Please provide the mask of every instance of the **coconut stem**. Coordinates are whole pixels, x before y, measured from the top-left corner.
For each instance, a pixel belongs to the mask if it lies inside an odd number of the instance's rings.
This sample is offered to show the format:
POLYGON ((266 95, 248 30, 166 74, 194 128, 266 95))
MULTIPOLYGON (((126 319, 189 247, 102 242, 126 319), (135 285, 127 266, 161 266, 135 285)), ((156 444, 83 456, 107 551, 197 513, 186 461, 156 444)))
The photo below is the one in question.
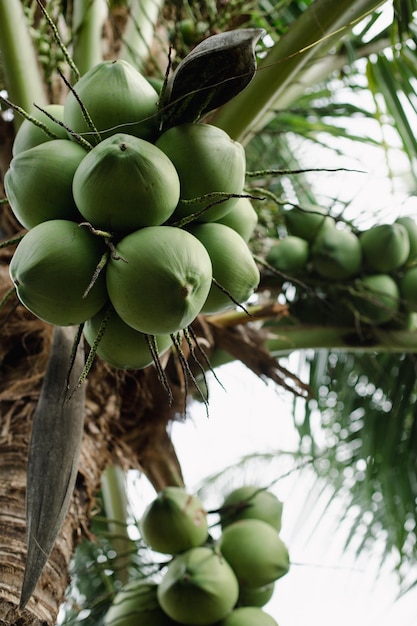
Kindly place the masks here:
POLYGON ((159 379, 168 394, 170 407, 174 400, 172 391, 167 377, 163 368, 159 357, 157 345, 155 336, 147 334, 145 334, 145 339, 147 343, 157 371, 159 379))
MULTIPOLYGON (((70 134, 79 145, 88 151, 92 150, 92 145, 88 141, 68 127, 66 124, 56 118, 52 115, 45 109, 35 104, 34 106, 43 113, 50 119, 63 128, 70 134)), ((41 125, 36 119, 35 122, 37 126, 41 125)), ((48 129, 48 134, 51 134, 49 130, 48 129)))
POLYGON ((0 243, 0 249, 5 248, 9 246, 13 245, 20 242, 22 240, 26 233, 25 233, 13 238, 12 238, 0 243))
POLYGON ((224 192, 211 192, 198 197, 190 199, 181 199, 181 203, 185 204, 202 203, 213 198, 218 198, 204 207, 199 211, 193 213, 170 225, 181 228, 187 224, 199 218, 210 209, 214 206, 223 203, 232 198, 246 198, 256 200, 263 200, 266 198, 247 194, 236 194, 224 192))

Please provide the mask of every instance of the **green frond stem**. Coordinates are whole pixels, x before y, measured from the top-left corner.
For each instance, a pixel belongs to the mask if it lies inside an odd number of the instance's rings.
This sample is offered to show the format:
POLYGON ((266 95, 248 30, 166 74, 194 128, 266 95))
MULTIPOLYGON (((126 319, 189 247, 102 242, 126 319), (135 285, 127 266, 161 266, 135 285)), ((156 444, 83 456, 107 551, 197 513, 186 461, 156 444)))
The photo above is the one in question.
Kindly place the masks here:
POLYGON ((159 357, 157 344, 156 339, 154 335, 145 334, 145 338, 150 352, 161 383, 168 395, 169 401, 169 405, 171 406, 174 400, 172 390, 165 372, 159 357))
POLYGON ((108 15, 108 8, 106 0, 74 0, 72 15, 73 21, 72 25, 73 29, 73 60, 81 76, 97 64, 103 61, 103 53, 102 36, 103 26, 108 15))
MULTIPOLYGON (((72 93, 77 101, 79 105, 84 119, 88 126, 97 143, 101 141, 101 137, 90 116, 85 106, 81 100, 77 93, 61 71, 58 71, 63 81, 68 88, 72 93)), ((70 131, 72 135, 73 131, 70 131)))
MULTIPOLYGON (((35 118, 22 108, 14 103, 4 96, 0 96, 0 102, 4 103, 15 112, 41 129, 47 135, 52 139, 56 139, 57 135, 42 122, 35 118)), ((47 116, 52 119, 57 122, 59 122, 53 116, 49 115, 47 116)), ((37 108, 41 109, 35 105, 36 109, 37 108)), ((42 111, 44 112, 47 114, 47 111, 42 111)), ((4 203, 4 200, 0 202, 4 203)))
POLYGON ((34 106, 43 113, 50 119, 60 126, 64 128, 73 138, 78 144, 88 151, 92 150, 92 145, 84 138, 80 135, 76 133, 64 123, 53 116, 50 112, 43 108, 37 105, 34 106))
POLYGON ((101 489, 105 515, 107 519, 109 534, 108 538, 117 555, 114 566, 116 578, 122 583, 126 583, 129 578, 129 573, 132 551, 132 543, 128 533, 128 521, 129 517, 128 508, 128 501, 126 489, 126 478, 125 473, 120 466, 110 465, 104 471, 101 478, 101 489))
POLYGON ((22 240, 26 233, 24 233, 16 237, 6 240, 7 241, 0 242, 0 249, 8 247, 14 245, 18 243, 22 240))
MULTIPOLYGON (((0 53, 3 68, 5 73, 8 96, 15 104, 25 110, 30 111, 35 103, 44 105, 48 103, 43 80, 26 20, 21 0, 5 0, 0 2, 0 53)), ((14 126, 17 131, 23 120, 17 116, 14 120, 14 126)))
POLYGON ((52 35, 55 41, 59 47, 64 57, 75 77, 75 80, 78 80, 80 74, 77 68, 66 47, 61 38, 57 28, 41 1, 42 0, 36 0, 38 6, 46 20, 51 30, 52 35))
POLYGON ((0 300, 0 312, 4 305, 5 305, 15 292, 15 287, 13 286, 9 288, 9 289, 0 300))
POLYGON ((213 192, 202 195, 202 196, 190 199, 181 199, 181 203, 185 205, 189 204, 193 204, 197 202, 202 203, 213 198, 213 201, 199 211, 198 211, 186 216, 180 220, 170 223, 171 226, 181 228, 204 215, 206 212, 214 206, 221 204, 232 198, 246 198, 260 201, 266 198, 248 194, 236 194, 224 192, 213 192))
POLYGON ((151 45, 155 34, 156 26, 160 12, 164 5, 164 0, 130 0, 128 3, 129 16, 127 25, 123 35, 122 44, 119 57, 131 63, 140 71, 141 71, 146 61, 150 56, 151 45))
POLYGON ((332 0, 318 0, 307 8, 278 41, 272 46, 267 54, 259 63, 256 75, 246 89, 216 112, 210 121, 224 130, 234 139, 246 144, 256 131, 261 130, 274 115, 274 109, 279 108, 279 96, 284 96, 288 87, 300 78, 300 74, 307 64, 315 57, 322 56, 340 39, 342 34, 347 34, 353 26, 382 4, 382 0, 341 0, 336 3, 332 0))
POLYGON ((290 326, 281 325, 276 329, 268 327, 269 334, 265 344, 272 355, 277 357, 284 356, 296 351, 310 349, 318 350, 331 348, 337 351, 353 353, 417 353, 417 331, 383 329, 376 327, 367 327, 362 337, 357 328, 349 327, 337 327, 299 324, 290 326), (273 331, 276 336, 271 336, 273 331))

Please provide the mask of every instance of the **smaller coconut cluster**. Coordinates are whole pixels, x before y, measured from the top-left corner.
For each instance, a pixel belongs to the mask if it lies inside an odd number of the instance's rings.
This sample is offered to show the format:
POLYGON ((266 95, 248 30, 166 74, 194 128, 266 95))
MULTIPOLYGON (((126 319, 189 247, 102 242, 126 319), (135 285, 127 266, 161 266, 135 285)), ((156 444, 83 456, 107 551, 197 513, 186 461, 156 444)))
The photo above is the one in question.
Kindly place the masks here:
POLYGON ((232 491, 225 499, 217 514, 221 532, 217 539, 213 539, 209 533, 207 513, 198 497, 179 487, 167 487, 149 504, 140 521, 141 537, 152 550, 173 556, 162 570, 162 576, 158 582, 140 579, 129 582, 117 594, 105 618, 105 626, 135 626, 140 623, 146 626, 167 626, 184 625, 205 626, 277 626, 276 621, 262 608, 272 597, 276 581, 289 571, 288 549, 280 537, 282 505, 275 495, 263 488, 247 485, 232 491))
POLYGON ((331 309, 340 311, 334 320, 336 324, 355 319, 369 325, 378 325, 390 323, 406 327, 410 324, 417 309, 417 222, 410 217, 401 217, 391 224, 379 224, 361 232, 355 232, 344 224, 342 228, 320 208, 308 210, 295 207, 285 213, 286 236, 273 243, 266 254, 266 261, 283 279, 293 283, 299 292, 309 288, 318 293, 322 301, 327 299, 331 309))
POLYGON ((256 213, 243 192, 245 177, 245 155, 243 147, 218 128, 204 123, 186 123, 160 131, 158 125, 158 93, 146 78, 127 62, 120 60, 100 63, 82 76, 69 93, 63 105, 51 105, 23 122, 15 139, 11 164, 4 181, 7 198, 16 218, 28 232, 19 244, 10 264, 10 274, 21 302, 33 313, 46 322, 60 326, 85 324, 85 335, 90 345, 97 344, 97 353, 114 367, 139 369, 152 362, 147 337, 155 337, 154 350, 160 354, 170 346, 172 335, 189 326, 198 314, 217 313, 245 302, 259 284, 259 270, 246 243, 256 224, 256 213))

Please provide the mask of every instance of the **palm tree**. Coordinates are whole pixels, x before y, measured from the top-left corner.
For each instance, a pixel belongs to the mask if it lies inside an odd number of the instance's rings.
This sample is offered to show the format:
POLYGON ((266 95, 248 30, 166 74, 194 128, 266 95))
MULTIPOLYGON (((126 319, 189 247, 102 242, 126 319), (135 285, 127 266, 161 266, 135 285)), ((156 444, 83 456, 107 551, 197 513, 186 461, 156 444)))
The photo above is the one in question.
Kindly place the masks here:
MULTIPOLYGON (((394 2, 395 11, 387 26, 378 29, 382 2, 374 0, 299 2, 283 0, 273 8, 265 2, 239 2, 215 8, 209 1, 191 9, 188 3, 150 2, 61 2, 40 3, 0 0, 0 63, 5 111, 0 119, 1 137, 0 169, 2 181, 11 161, 13 139, 22 119, 19 110, 30 111, 34 102, 42 107, 51 102, 62 102, 68 88, 61 74, 75 78, 71 57, 82 74, 104 58, 125 58, 152 79, 164 79, 170 44, 176 53, 173 69, 198 41, 218 31, 240 28, 263 28, 267 34, 259 44, 256 76, 242 92, 204 118, 246 146, 248 165, 248 192, 264 199, 255 201, 260 223, 250 245, 262 271, 257 301, 248 314, 240 309, 212 316, 199 316, 191 326, 192 338, 205 345, 209 359, 240 360, 261 377, 269 378, 301 398, 316 390, 279 364, 278 357, 291 351, 309 348, 347 352, 357 368, 363 367, 357 353, 415 353, 417 332, 399 320, 389 327, 359 323, 355 315, 343 321, 327 301, 324 281, 288 280, 264 262, 268 247, 282 230, 289 207, 318 205, 309 173, 294 153, 294 139, 317 143, 330 136, 352 138, 345 118, 355 114, 394 124, 410 164, 410 184, 415 186, 416 143, 408 113, 415 111, 415 44, 411 26, 414 4, 411 0, 394 2), (365 90, 373 95, 377 110, 367 110, 349 100, 335 98, 341 83, 352 91, 365 90), (310 303, 322 305, 314 318, 308 312, 310 303)), ((80 537, 88 535, 100 488, 108 517, 124 521, 116 506, 121 486, 112 484, 112 467, 141 470, 157 490, 169 484, 182 484, 181 468, 167 432, 167 424, 182 417, 193 386, 201 377, 201 363, 187 341, 157 368, 122 373, 96 358, 84 384, 62 410, 62 391, 55 390, 55 414, 45 396, 57 367, 46 368, 60 355, 66 376, 76 329, 65 330, 40 322, 17 303, 7 271, 15 247, 8 245, 1 249, 1 368, 0 395, 2 422, 1 523, 0 590, 2 620, 6 623, 54 623, 68 583, 68 567, 80 537), (41 550, 32 547, 33 572, 26 571, 26 597, 20 597, 26 560, 25 487, 32 528, 41 550), (56 429, 54 440, 45 438, 45 422, 68 424, 68 414, 72 417, 70 430, 56 429), (42 448, 29 445, 33 414, 38 415, 32 435, 42 448), (44 568, 41 553, 54 546, 44 568), (51 464, 48 452, 52 447, 60 452, 51 464), (26 478, 27 456, 32 462, 26 478), (79 448, 78 463, 73 457, 79 448)), ((3 239, 10 241, 22 234, 20 225, 4 204, 0 224, 3 239)), ((329 198, 325 208, 341 222, 350 207, 340 205, 334 212, 334 198, 329 198)), ((72 368, 76 380, 83 368, 82 353, 72 368)), ((409 386, 400 406, 409 407, 413 391, 409 386)), ((132 559, 118 569, 128 576, 132 559)), ((121 533, 122 546, 132 546, 125 532, 121 533)), ((406 433, 410 442, 414 428, 407 423, 406 433)), ((404 464, 412 458, 404 453, 404 464)), ((392 540, 400 546, 402 538, 392 540)))

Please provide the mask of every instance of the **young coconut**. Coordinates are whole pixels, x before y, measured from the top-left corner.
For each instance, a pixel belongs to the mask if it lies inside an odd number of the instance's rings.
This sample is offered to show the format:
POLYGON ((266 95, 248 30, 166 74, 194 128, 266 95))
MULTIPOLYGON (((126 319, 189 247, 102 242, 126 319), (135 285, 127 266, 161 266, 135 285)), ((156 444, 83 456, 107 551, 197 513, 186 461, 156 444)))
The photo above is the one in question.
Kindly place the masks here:
POLYGON ((364 263, 369 270, 381 273, 389 273, 398 269, 407 262, 410 251, 410 242, 407 230, 401 223, 394 223, 392 224, 382 224, 374 226, 360 235, 360 242, 362 247, 364 263))
POLYGON ((275 582, 269 584, 262 587, 256 588, 239 586, 239 591, 238 606, 252 606, 261 607, 267 604, 272 597, 274 593, 275 587, 275 582))
POLYGON ((346 230, 342 230, 335 228, 323 228, 316 237, 311 248, 311 256, 312 264, 316 272, 322 277, 333 280, 345 280, 353 277, 359 273, 362 263, 362 251, 359 239, 353 232, 346 230))
POLYGON ((279 626, 273 617, 258 607, 247 607, 239 607, 235 609, 223 620, 219 622, 216 626, 279 626))
POLYGON ((272 267, 280 272, 292 274, 298 274, 306 270, 310 252, 308 243, 305 239, 292 235, 290 235, 277 241, 269 250, 265 259, 272 267))
POLYGON ((19 243, 9 266, 10 274, 18 296, 24 306, 35 315, 48 323, 60 326, 75 325, 84 322, 95 315, 103 306, 107 299, 107 294, 104 274, 99 274, 86 296, 85 293, 90 285, 92 278, 105 250, 101 239, 93 235, 86 229, 71 221, 65 220, 49 220, 38 225, 29 231, 19 243))
POLYGON ((400 293, 398 285, 390 275, 386 274, 375 274, 365 276, 355 282, 355 294, 353 299, 353 303, 355 311, 364 322, 375 325, 383 324, 392 320, 398 313, 400 305, 400 293))
POLYGON ((245 485, 234 490, 226 496, 220 508, 220 518, 222 529, 236 521, 243 519, 259 519, 269 524, 278 532, 280 531, 282 518, 283 504, 272 492, 258 486, 252 485, 245 485))
POLYGON ((253 587, 257 588, 270 584, 285 575, 289 570, 289 558, 288 549, 276 530, 269 523, 256 519, 242 519, 224 528, 218 542, 218 547, 226 560, 232 568, 241 586, 253 587))
POLYGON ((212 282, 212 267, 209 254, 201 242, 188 232, 176 227, 164 226, 155 226, 143 228, 127 235, 116 245, 115 254, 110 258, 107 268, 107 286, 110 299, 116 311, 123 321, 140 332, 151 335, 170 334, 187 327, 200 312, 207 298, 212 282))
POLYGON ((230 209, 226 215, 216 220, 216 222, 226 225, 234 230, 248 243, 254 232, 258 222, 258 216, 249 198, 242 197, 237 200, 235 205, 230 209))
POLYGON ((160 491, 157 496, 147 507, 140 521, 140 529, 143 539, 154 551, 170 554, 177 554, 202 544, 208 539, 208 531, 207 514, 199 498, 186 492, 186 490, 180 487, 169 486, 160 491))
POLYGON ((412 312, 417 312, 417 266, 414 266, 407 269, 399 280, 399 286, 400 290, 401 298, 403 302, 405 309, 412 312))
MULTIPOLYGON (((42 143, 50 141, 54 139, 70 139, 69 135, 66 129, 52 119, 46 113, 36 108, 29 113, 36 120, 47 127, 53 135, 48 135, 44 130, 29 119, 23 121, 16 134, 12 148, 12 154, 15 156, 20 153, 42 143)), ((44 110, 48 113, 55 119, 62 122, 63 121, 64 107, 60 104, 45 105, 44 110)))
POLYGON ((232 610, 237 602, 239 590, 238 582, 232 569, 225 559, 212 548, 204 547, 195 547, 175 557, 168 566, 157 591, 158 600, 162 608, 172 619, 185 625, 201 626, 210 625, 226 617, 232 610))
POLYGON ((417 261, 417 223, 412 217, 408 216, 403 216, 395 220, 395 223, 404 226, 408 234, 410 246, 409 254, 407 259, 407 263, 411 263, 417 261))
POLYGON ((96 341, 100 339, 96 349, 97 355, 113 367, 120 369, 143 369, 155 362, 151 351, 149 341, 154 342, 155 353, 159 356, 168 350, 172 344, 171 335, 159 335, 155 337, 148 337, 127 325, 117 314, 112 307, 107 305, 96 315, 85 323, 83 330, 84 335, 91 348, 95 347, 96 341), (105 321, 105 326, 102 330, 103 321, 105 321))
POLYGON ((223 224, 214 223, 194 224, 188 225, 187 230, 203 244, 209 254, 212 265, 213 278, 216 282, 211 286, 208 296, 201 310, 205 314, 220 312, 233 307, 238 303, 242 304, 253 294, 260 281, 260 274, 247 243, 235 230, 223 224))
POLYGON ((284 216, 285 224, 289 235, 293 235, 302 238, 311 243, 321 230, 335 225, 334 219, 329 216, 326 210, 319 206, 309 207, 304 207, 294 206, 291 210, 285 211, 284 216))
POLYGON ((72 183, 75 172, 80 164, 87 154, 86 150, 76 143, 62 139, 56 139, 38 145, 17 154, 12 160, 4 178, 4 184, 7 197, 14 214, 18 220, 25 228, 29 229, 47 220, 61 219, 78 221, 82 219, 74 201, 72 193, 72 183))
POLYGON ((215 221, 227 214, 230 209, 237 203, 238 198, 230 198, 225 200, 217 193, 230 194, 242 194, 244 185, 246 164, 245 154, 243 146, 229 137, 225 131, 212 125, 188 123, 170 128, 159 137, 156 144, 172 161, 179 175, 181 187, 181 199, 174 213, 173 217, 178 220, 199 212, 208 207, 196 220, 206 222, 215 221), (211 198, 201 201, 197 199, 208 194, 213 194, 211 198))
MULTIPOLYGON (((146 78, 139 73, 134 66, 123 59, 112 61, 103 61, 87 71, 73 87, 79 99, 87 111, 101 138, 104 139, 116 133, 124 132, 146 140, 153 141, 156 130, 156 121, 158 94, 146 78)), ((91 143, 97 143, 97 139, 89 126, 79 102, 71 90, 64 101, 64 122, 73 131, 84 136, 91 143)))
POLYGON ((159 604, 157 597, 157 591, 158 585, 153 582, 149 582, 142 579, 127 582, 117 593, 113 600, 111 605, 104 618, 104 626, 147 626, 178 626, 162 609, 159 604))
POLYGON ((136 137, 122 133, 118 133, 101 142, 90 151, 80 164, 75 173, 73 181, 73 193, 76 205, 83 217, 97 228, 117 232, 131 232, 145 226, 153 226, 162 224, 171 216, 178 202, 180 193, 180 185, 178 176, 174 166, 166 155, 153 144, 136 137))

